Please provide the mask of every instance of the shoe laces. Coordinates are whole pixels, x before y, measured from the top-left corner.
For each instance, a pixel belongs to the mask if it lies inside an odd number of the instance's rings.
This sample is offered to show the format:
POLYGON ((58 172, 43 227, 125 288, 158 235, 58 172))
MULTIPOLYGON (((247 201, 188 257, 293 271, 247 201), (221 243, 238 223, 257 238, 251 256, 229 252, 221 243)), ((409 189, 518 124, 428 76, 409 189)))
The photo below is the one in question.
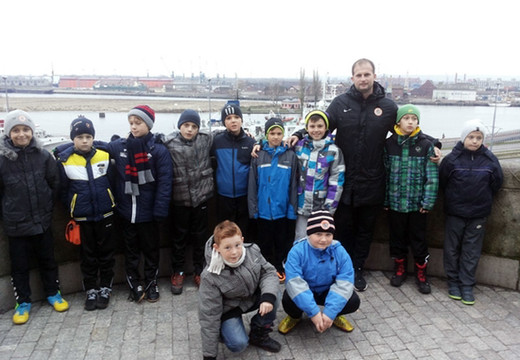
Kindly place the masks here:
POLYGON ((15 311, 21 315, 25 313, 30 311, 31 305, 32 304, 24 302, 20 304, 17 303, 16 308, 15 306, 15 311))
POLYGON ((417 263, 417 278, 418 278, 420 282, 426 282, 425 264, 423 265, 418 265, 417 263))
POLYGON ((57 302, 58 303, 62 303, 63 301, 63 299, 60 293, 61 292, 58 292, 53 296, 48 297, 48 300, 53 304, 57 302))
POLYGON ((107 287, 101 287, 99 291, 99 295, 102 297, 107 298, 109 297, 111 293, 111 289, 107 287))
POLYGON ((97 291, 95 289, 91 289, 87 291, 87 300, 96 300, 97 296, 97 291))
POLYGON ((397 276, 402 276, 405 272, 405 264, 404 266, 405 260, 403 259, 396 259, 397 266, 396 273, 397 276))

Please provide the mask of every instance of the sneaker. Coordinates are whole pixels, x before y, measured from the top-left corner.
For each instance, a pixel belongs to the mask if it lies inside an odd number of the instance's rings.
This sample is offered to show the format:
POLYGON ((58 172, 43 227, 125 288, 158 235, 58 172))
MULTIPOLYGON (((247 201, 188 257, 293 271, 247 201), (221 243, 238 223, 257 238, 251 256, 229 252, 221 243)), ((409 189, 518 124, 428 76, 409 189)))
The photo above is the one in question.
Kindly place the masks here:
POLYGON ((281 271, 277 271, 278 279, 279 277, 279 282, 280 284, 284 284, 286 277, 285 272, 281 271))
POLYGON ((24 302, 20 304, 17 303, 15 307, 15 312, 13 316, 13 323, 18 325, 20 324, 24 324, 28 321, 29 317, 29 313, 31 308, 31 303, 24 302))
POLYGON ((449 286, 448 295, 449 297, 454 300, 461 300, 462 296, 459 286, 455 285, 451 285, 449 286))
POLYGON ((141 285, 138 285, 130 289, 130 294, 129 299, 134 302, 139 303, 144 299, 145 295, 143 288, 141 285))
POLYGON ((338 315, 333 322, 334 325, 341 330, 346 332, 350 332, 354 330, 354 328, 344 315, 338 315))
POLYGON ((471 305, 475 304, 475 299, 473 293, 473 291, 471 287, 467 288, 464 288, 462 289, 461 298, 462 303, 466 305, 471 305))
POLYGON ((148 288, 146 291, 146 297, 148 302, 152 302, 153 303, 158 301, 160 296, 159 291, 159 289, 156 281, 152 281, 148 287, 148 288))
POLYGON ((96 303, 96 307, 99 309, 106 309, 108 306, 110 300, 111 292, 111 288, 107 287, 101 287, 99 291, 98 298, 96 303))
POLYGON ((172 294, 176 295, 180 295, 181 294, 183 290, 184 275, 181 271, 180 273, 174 273, 171 277, 171 290, 172 294))
POLYGON ((96 305, 98 297, 98 294, 96 289, 88 289, 86 293, 86 299, 84 307, 84 309, 88 311, 92 311, 96 309, 96 305))
POLYGON ((368 286, 363 276, 363 270, 360 268, 359 268, 355 270, 355 274, 354 287, 356 291, 361 292, 366 290, 368 286))
POLYGON ((200 273, 199 275, 195 274, 194 277, 194 282, 197 288, 201 287, 200 286, 201 278, 200 273))
POLYGON ((425 262, 425 263, 421 265, 417 263, 415 264, 416 278, 416 283, 418 287, 419 292, 423 294, 430 294, 431 292, 431 288, 426 276, 427 262, 425 262))
POLYGON ((395 258, 397 259, 394 259, 394 264, 395 272, 392 277, 390 281, 390 284, 395 287, 400 287, 406 279, 407 277, 407 262, 405 258, 399 259, 395 258))
POLYGON ((281 321, 278 327, 278 331, 284 335, 291 331, 301 320, 301 318, 296 319, 291 317, 288 315, 281 321))
POLYGON ((50 296, 46 298, 48 302, 56 311, 61 312, 65 311, 69 309, 69 305, 68 302, 63 299, 59 290, 54 296, 50 296))

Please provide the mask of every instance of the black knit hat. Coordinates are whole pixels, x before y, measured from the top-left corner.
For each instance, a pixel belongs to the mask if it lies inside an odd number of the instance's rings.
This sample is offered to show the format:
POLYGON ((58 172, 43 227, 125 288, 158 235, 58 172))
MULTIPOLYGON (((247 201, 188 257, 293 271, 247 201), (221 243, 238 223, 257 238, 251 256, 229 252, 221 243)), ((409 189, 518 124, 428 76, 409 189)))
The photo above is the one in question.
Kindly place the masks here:
POLYGON ((89 134, 93 137, 95 137, 95 130, 92 121, 81 115, 79 117, 72 121, 70 128, 70 136, 73 141, 75 137, 79 135, 85 134, 89 134))
POLYGON ((222 109, 221 116, 221 120, 224 125, 226 117, 233 114, 238 115, 242 120, 243 118, 243 116, 240 107, 236 105, 232 104, 228 104, 222 109))
POLYGON ((269 131, 273 128, 275 127, 279 127, 282 131, 282 133, 285 133, 284 125, 282 120, 279 118, 271 118, 265 122, 265 135, 268 135, 269 131))
POLYGON ((311 213, 308 219, 307 226, 307 236, 319 232, 328 232, 334 234, 335 230, 335 226, 334 219, 331 213, 325 210, 319 210, 311 213))
POLYGON ((181 114, 177 124, 177 126, 180 130, 182 124, 188 122, 192 122, 200 128, 200 124, 201 120, 199 115, 195 110, 187 109, 181 114))

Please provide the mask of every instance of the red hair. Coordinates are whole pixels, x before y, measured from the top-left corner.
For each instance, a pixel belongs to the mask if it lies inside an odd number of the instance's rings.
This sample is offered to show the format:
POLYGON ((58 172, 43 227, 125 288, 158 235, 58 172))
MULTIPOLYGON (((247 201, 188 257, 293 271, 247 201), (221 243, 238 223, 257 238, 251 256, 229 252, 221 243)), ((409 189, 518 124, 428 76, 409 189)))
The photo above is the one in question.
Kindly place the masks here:
POLYGON ((233 237, 237 235, 242 237, 242 233, 240 229, 237 224, 229 220, 225 220, 217 225, 214 230, 214 242, 219 246, 222 239, 227 238, 233 237))

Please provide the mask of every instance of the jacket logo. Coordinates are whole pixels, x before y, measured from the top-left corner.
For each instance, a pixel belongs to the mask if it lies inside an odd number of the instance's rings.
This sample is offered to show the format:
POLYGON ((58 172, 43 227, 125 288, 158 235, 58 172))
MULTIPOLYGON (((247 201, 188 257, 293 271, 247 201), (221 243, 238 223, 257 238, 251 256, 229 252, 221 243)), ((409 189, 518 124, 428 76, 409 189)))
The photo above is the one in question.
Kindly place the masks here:
POLYGON ((97 165, 98 169, 98 172, 101 174, 105 174, 106 170, 106 164, 102 163, 104 164, 99 164, 97 165))
POLYGON ((416 146, 415 149, 416 152, 419 153, 420 153, 422 148, 420 147, 422 146, 416 146))
POLYGON ((380 116, 383 114, 383 110, 379 107, 376 107, 374 110, 374 114, 379 117, 380 116))

